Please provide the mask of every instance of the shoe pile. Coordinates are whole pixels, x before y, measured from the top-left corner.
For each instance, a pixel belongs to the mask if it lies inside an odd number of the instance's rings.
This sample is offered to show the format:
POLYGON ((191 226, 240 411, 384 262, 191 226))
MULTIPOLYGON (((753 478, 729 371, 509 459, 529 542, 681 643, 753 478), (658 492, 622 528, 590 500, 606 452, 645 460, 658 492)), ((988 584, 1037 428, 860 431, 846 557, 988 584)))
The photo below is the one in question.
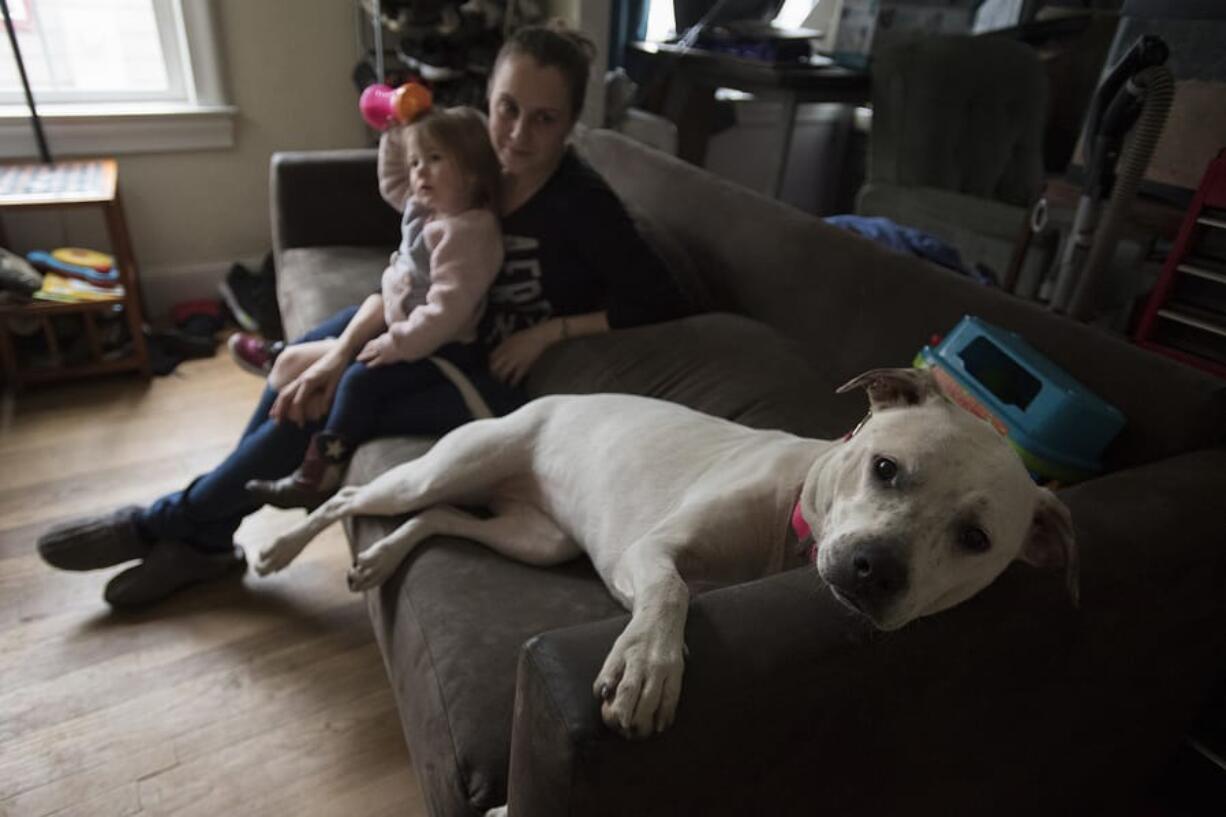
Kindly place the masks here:
POLYGON ((183 360, 210 357, 216 353, 217 335, 224 325, 221 302, 206 299, 181 303, 174 306, 171 312, 174 324, 171 328, 154 330, 146 325, 144 332, 150 355, 150 366, 154 374, 161 376, 171 373, 183 360))
MULTIPOLYGON (((507 19, 509 3, 504 0, 424 0, 386 0, 382 5, 383 29, 400 37, 396 53, 398 65, 386 66, 383 81, 394 86, 410 79, 423 82, 431 88, 436 104, 445 106, 468 105, 483 107, 487 81, 509 23, 513 26, 532 24, 544 19, 544 4, 534 0, 521 0, 513 4, 515 12, 511 21, 507 19)), ((369 56, 355 68, 353 76, 359 92, 378 79, 369 56)))

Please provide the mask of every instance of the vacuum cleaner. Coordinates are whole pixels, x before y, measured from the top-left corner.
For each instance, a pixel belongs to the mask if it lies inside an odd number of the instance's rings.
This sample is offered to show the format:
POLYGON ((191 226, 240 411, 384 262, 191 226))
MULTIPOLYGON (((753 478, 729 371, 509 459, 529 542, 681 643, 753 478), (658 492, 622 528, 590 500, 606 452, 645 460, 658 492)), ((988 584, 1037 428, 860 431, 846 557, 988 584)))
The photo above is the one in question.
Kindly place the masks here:
POLYGON ((1085 180, 1070 233, 1061 256, 1050 308, 1084 322, 1096 317, 1102 281, 1107 275, 1121 228, 1162 131, 1174 97, 1174 79, 1165 65, 1170 49, 1159 37, 1147 35, 1140 37, 1108 73, 1096 92, 1087 118, 1083 149, 1088 157, 1085 180))

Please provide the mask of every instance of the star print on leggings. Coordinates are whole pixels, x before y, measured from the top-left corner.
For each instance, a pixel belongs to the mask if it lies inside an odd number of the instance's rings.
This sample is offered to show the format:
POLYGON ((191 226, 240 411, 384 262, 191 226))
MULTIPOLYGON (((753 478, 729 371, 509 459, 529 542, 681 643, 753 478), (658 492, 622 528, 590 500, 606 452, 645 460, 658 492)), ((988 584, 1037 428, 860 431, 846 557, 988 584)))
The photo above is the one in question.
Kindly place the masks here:
POLYGON ((346 448, 344 442, 338 438, 332 438, 327 441, 324 446, 324 454, 326 458, 334 460, 340 459, 344 456, 346 448))

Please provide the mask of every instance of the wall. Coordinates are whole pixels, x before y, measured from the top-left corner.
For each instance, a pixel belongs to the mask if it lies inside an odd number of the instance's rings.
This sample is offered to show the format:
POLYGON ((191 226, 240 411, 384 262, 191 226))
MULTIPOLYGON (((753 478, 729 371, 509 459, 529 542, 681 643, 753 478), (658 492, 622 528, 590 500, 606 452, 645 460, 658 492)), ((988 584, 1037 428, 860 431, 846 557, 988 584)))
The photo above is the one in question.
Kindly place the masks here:
MULTIPOLYGON (((354 2, 344 0, 215 0, 216 25, 229 102, 238 107, 234 147, 225 150, 119 156, 121 189, 149 308, 156 315, 173 302, 213 294, 217 283, 234 260, 257 261, 270 247, 268 168, 273 151, 357 147, 367 144, 367 134, 356 109, 356 91, 350 78, 357 56, 354 2)), ((9 236, 18 250, 70 245, 107 246, 100 215, 67 212, 56 214, 15 214, 4 217, 9 236)))
POLYGON ((610 16, 610 0, 547 0, 546 7, 548 13, 564 20, 568 25, 581 31, 592 39, 597 49, 597 54, 593 62, 584 109, 580 120, 590 127, 601 127, 604 117, 604 78, 608 64, 608 47, 610 16))

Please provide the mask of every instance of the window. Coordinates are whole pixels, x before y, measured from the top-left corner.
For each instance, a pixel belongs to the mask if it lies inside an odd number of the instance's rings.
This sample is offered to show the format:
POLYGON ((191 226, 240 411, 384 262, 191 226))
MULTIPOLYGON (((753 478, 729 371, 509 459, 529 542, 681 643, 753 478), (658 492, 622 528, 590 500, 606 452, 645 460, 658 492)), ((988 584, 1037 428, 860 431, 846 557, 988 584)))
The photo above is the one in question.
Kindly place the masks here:
MULTIPOLYGON (((183 55, 180 46, 182 26, 177 17, 177 4, 166 0, 12 0, 10 6, 18 41, 37 102, 41 104, 123 101, 187 101, 183 55)), ((16 64, 11 55, 0 67, 0 103, 18 104, 24 101, 16 64)))
MULTIPOLYGON (((231 146, 233 109, 223 105, 208 1, 202 0, 7 0, 25 67, 53 155, 104 151, 114 153, 231 146)), ((27 108, 15 60, 6 35, 0 48, 0 157, 33 155, 27 108)))

